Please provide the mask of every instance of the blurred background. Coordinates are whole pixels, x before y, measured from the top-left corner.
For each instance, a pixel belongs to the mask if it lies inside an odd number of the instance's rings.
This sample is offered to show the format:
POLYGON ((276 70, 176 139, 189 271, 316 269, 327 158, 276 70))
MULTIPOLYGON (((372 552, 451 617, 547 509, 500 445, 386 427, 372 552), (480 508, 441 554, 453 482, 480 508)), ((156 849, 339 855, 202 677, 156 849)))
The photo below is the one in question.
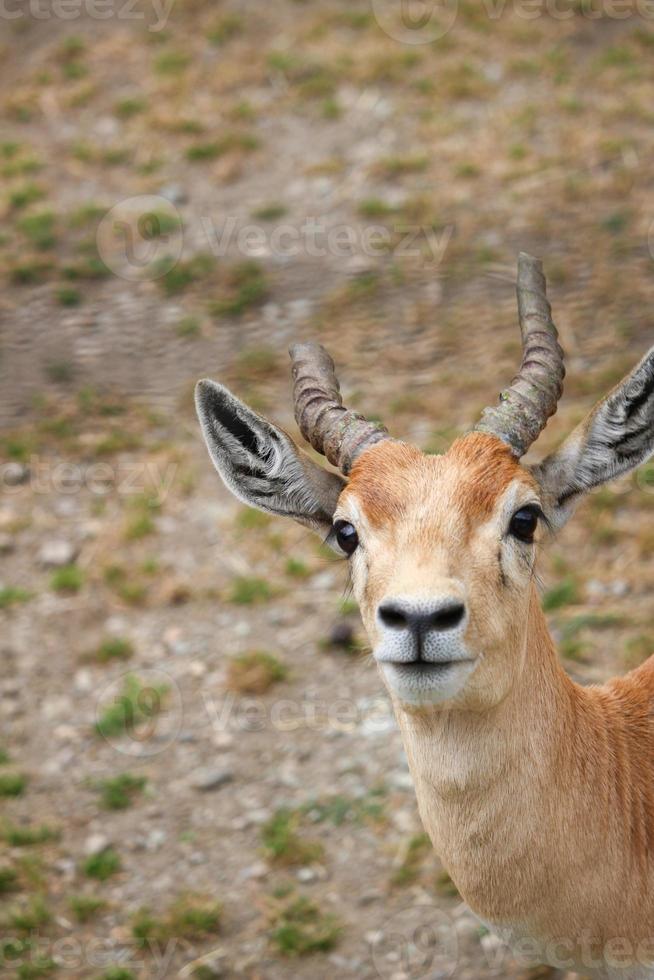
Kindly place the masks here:
MULTIPOLYGON (((444 449, 513 376, 521 353, 513 287, 519 249, 542 256, 569 369, 564 402, 532 456, 548 451, 640 357, 654 340, 654 202, 652 195, 654 4, 602 0, 406 3, 377 0, 232 0, 5 0, 1 7, 0 302, 0 620, 0 974, 22 978, 53 976, 110 980, 163 977, 334 978, 538 977, 548 973, 512 957, 473 919, 423 836, 400 740, 365 645, 345 569, 309 532, 243 508, 224 490, 205 455, 192 407, 192 385, 201 376, 215 377, 294 433, 286 349, 296 339, 320 339, 336 358, 346 401, 434 453, 444 449)), ((654 650, 652 623, 654 466, 591 496, 542 561, 543 601, 566 666, 576 679, 589 683, 635 666, 654 650)))

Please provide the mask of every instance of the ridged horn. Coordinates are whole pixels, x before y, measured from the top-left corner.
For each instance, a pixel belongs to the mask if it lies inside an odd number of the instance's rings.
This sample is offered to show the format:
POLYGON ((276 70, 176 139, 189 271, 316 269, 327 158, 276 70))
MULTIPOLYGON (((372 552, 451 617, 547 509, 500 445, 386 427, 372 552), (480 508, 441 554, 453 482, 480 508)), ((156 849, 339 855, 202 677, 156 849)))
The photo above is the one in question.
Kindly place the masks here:
POLYGON ((292 364, 293 390, 295 418, 304 438, 344 474, 348 475, 357 457, 365 450, 382 440, 389 438, 387 430, 381 424, 368 421, 360 414, 349 410, 343 405, 333 360, 322 345, 314 343, 294 344, 289 351, 292 364))
POLYGON ((562 393, 565 373, 563 352, 558 342, 558 333, 551 316, 551 307, 546 296, 546 284, 541 261, 526 253, 520 253, 518 261, 517 292, 519 320, 522 336, 523 355, 520 370, 508 388, 501 392, 499 405, 485 409, 475 429, 497 436, 510 447, 515 456, 519 458, 525 454, 555 412, 562 393))

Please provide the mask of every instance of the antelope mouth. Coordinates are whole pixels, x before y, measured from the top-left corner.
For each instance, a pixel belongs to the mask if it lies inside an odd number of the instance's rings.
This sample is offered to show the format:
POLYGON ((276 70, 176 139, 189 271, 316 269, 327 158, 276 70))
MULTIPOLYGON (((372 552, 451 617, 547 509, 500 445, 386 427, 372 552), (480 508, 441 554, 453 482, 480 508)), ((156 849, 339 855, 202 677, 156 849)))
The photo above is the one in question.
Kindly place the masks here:
POLYGON ((450 660, 434 661, 417 660, 408 662, 388 661, 380 664, 384 678, 392 693, 402 701, 412 705, 435 703, 451 699, 463 688, 467 679, 476 667, 477 658, 468 657, 450 660))

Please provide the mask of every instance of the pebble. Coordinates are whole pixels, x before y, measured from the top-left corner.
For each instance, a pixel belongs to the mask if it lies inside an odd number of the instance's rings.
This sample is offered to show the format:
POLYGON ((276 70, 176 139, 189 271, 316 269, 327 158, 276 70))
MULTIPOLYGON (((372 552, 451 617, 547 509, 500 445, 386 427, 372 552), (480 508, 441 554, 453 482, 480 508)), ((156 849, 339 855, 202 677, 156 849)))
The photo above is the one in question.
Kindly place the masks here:
POLYGON ((38 560, 41 565, 46 568, 57 568, 71 564, 75 560, 77 552, 76 548, 71 542, 63 540, 52 540, 44 542, 39 551, 38 556, 38 560))
POLYGON ((399 772, 395 772, 391 775, 390 780, 391 784, 394 788, 408 790, 412 790, 414 785, 411 775, 408 771, 401 771, 399 772))
POLYGON ((17 486, 26 483, 29 478, 30 472, 26 466, 16 461, 12 461, 3 466, 1 479, 5 486, 17 486))
POLYGON ((329 571, 324 571, 312 577, 309 584, 312 589, 319 590, 325 590, 331 588, 334 584, 336 579, 335 574, 329 571))
POLYGON ((335 623, 332 627, 329 636, 329 644, 332 646, 347 649, 351 648, 355 639, 355 631, 353 625, 344 619, 335 623))
POLYGON ((208 769, 196 772, 192 778, 192 784, 195 789, 199 791, 206 792, 214 791, 233 781, 234 775, 232 771, 228 769, 208 769))
POLYGON ((15 547, 15 543, 13 538, 10 534, 4 533, 0 533, 0 554, 8 554, 14 551, 15 547))
POLYGON ((260 861, 244 869, 239 878, 244 881, 249 880, 262 880, 268 875, 269 871, 268 865, 264 861, 260 861))
POLYGON ((109 848, 111 843, 109 839, 106 835, 99 833, 94 833, 87 838, 84 845, 84 851, 87 856, 94 856, 103 852, 109 848))
POLYGON ((159 828, 154 828, 148 835, 145 841, 145 846, 148 851, 155 851, 160 849, 167 840, 167 835, 165 831, 159 828))
POLYGON ((182 205, 188 202, 188 195, 185 189, 179 184, 169 184, 160 189, 159 195, 174 205, 182 205))

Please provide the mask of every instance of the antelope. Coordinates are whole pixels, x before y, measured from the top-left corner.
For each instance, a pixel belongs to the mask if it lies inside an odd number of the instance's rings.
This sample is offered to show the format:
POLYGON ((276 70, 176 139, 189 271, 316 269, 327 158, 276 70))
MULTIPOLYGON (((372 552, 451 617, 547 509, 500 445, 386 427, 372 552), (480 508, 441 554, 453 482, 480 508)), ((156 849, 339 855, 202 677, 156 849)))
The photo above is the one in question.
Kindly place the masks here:
POLYGON ((293 519, 319 532, 349 562, 353 588, 381 678, 392 701, 414 783, 421 820, 440 858, 472 912, 518 951, 528 945, 535 960, 608 980, 654 978, 654 657, 626 675, 588 688, 574 683, 561 666, 541 608, 535 576, 537 551, 550 535, 564 525, 585 493, 643 463, 654 451, 654 348, 589 414, 556 451, 534 466, 520 462, 558 407, 565 371, 540 261, 522 252, 518 259, 517 295, 523 354, 518 375, 471 431, 455 440, 444 455, 426 455, 343 405, 332 359, 320 345, 308 342, 291 347, 295 417, 303 437, 340 472, 325 469, 295 445, 290 436, 210 379, 197 382, 196 406, 211 460, 229 489, 249 506, 293 519))

